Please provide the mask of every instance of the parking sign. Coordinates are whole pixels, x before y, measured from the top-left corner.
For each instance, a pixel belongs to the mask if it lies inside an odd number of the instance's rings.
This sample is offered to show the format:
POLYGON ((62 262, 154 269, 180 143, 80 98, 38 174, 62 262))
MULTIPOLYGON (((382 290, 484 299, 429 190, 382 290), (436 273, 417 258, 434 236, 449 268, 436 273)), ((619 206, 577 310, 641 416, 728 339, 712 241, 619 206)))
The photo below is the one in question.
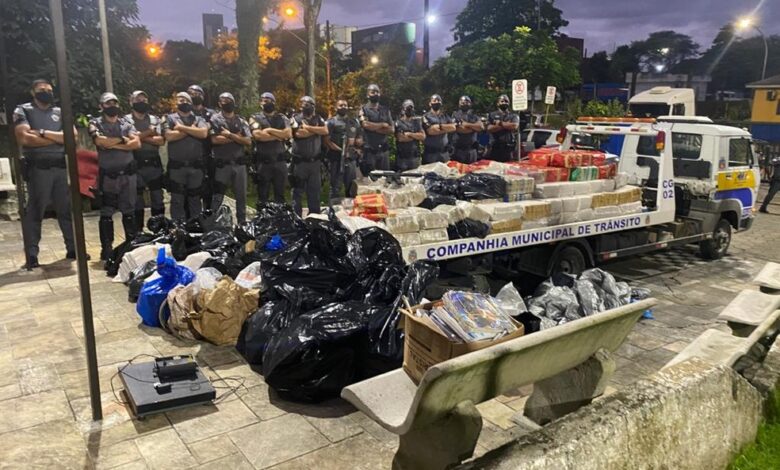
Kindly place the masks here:
POLYGON ((556 87, 552 86, 548 86, 546 90, 545 103, 546 104, 550 105, 554 104, 556 96, 556 87))
POLYGON ((523 79, 520 79, 512 81, 512 109, 515 111, 523 111, 528 109, 528 93, 527 80, 523 79))

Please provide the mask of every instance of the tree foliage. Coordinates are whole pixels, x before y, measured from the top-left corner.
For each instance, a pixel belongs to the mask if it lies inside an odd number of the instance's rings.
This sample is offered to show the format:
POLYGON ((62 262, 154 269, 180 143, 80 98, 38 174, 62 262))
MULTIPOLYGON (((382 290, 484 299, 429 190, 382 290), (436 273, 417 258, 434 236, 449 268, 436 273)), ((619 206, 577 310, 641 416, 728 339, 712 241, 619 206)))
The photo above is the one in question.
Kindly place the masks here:
POLYGON ((239 105, 242 107, 255 106, 259 100, 258 82, 259 78, 259 72, 257 56, 257 47, 262 29, 262 18, 266 15, 273 0, 236 0, 236 15, 238 50, 238 74, 240 82, 239 105))
POLYGON ((456 45, 465 45, 489 38, 495 38, 505 34, 512 34, 516 27, 524 26, 537 30, 537 22, 541 30, 549 34, 556 33, 562 27, 568 25, 568 21, 563 19, 561 10, 555 7, 554 0, 539 2, 535 0, 469 0, 466 6, 457 17, 454 32, 456 45), (537 10, 541 4, 541 13, 537 10))
POLYGON ((485 110, 491 108, 500 94, 509 93, 512 80, 521 78, 528 79, 530 90, 539 87, 543 90, 550 85, 563 89, 578 84, 580 80, 578 68, 579 60, 576 53, 571 48, 561 53, 550 36, 544 33, 533 33, 527 27, 518 27, 509 34, 503 34, 495 38, 490 38, 453 49, 448 57, 440 58, 434 65, 423 81, 423 86, 426 91, 439 93, 454 104, 460 95, 469 94, 475 101, 475 108, 485 110))

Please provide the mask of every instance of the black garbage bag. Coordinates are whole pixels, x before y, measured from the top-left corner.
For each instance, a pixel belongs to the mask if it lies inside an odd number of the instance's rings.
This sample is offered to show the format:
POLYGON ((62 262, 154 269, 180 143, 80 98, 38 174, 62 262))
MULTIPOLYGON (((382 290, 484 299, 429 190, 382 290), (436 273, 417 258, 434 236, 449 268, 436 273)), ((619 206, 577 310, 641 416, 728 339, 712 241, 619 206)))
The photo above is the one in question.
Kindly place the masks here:
POLYGON ((404 279, 406 275, 406 268, 401 265, 392 265, 387 267, 380 277, 373 281, 368 292, 364 298, 367 303, 375 305, 387 305, 391 304, 399 297, 404 279))
POLYGON ((279 235, 286 241, 298 234, 306 230, 306 225, 303 219, 297 215, 289 205, 276 203, 267 203, 258 205, 258 212, 256 217, 250 221, 242 225, 236 234, 237 238, 243 243, 252 240, 256 240, 259 245, 264 245, 275 235, 279 235))
POLYGON ((141 289, 146 279, 156 272, 157 266, 157 259, 151 260, 132 271, 129 282, 127 283, 128 287, 128 301, 131 303, 136 303, 140 294, 141 289))
POLYGON ((215 211, 207 210, 203 212, 203 217, 200 219, 203 232, 207 232, 215 230, 233 231, 233 216, 232 211, 229 206, 222 205, 215 211))
POLYGON ((459 193, 460 193, 458 180, 447 178, 432 172, 430 173, 426 173, 423 178, 423 184, 428 194, 435 194, 443 196, 447 196, 458 197, 459 193))
POLYGON ((213 256, 205 260, 201 267, 202 268, 210 267, 218 270, 221 274, 229 276, 234 279, 238 276, 238 274, 249 264, 242 261, 241 257, 233 256, 229 256, 223 253, 218 256, 213 256))
POLYGON ((177 226, 171 230, 170 234, 166 237, 168 242, 171 246, 171 251, 172 255, 176 261, 183 261, 190 254, 200 251, 200 236, 193 236, 185 229, 180 226, 177 226))
POLYGON ((290 324, 271 339, 263 356, 262 372, 268 385, 273 388, 284 398, 298 401, 315 402, 338 397, 342 389, 357 380, 359 368, 358 347, 365 335, 367 321, 378 309, 357 301, 332 303, 295 318, 290 324))
POLYGON ((631 298, 631 290, 628 284, 624 282, 617 282, 611 274, 599 268, 595 268, 584 271, 579 278, 582 281, 590 281, 594 287, 595 290, 603 301, 606 310, 616 308, 628 304, 631 298))
POLYGON ((288 326, 295 313, 292 303, 285 299, 274 301, 266 302, 253 314, 246 319, 237 340, 236 349, 246 360, 252 368, 260 372, 264 353, 271 339, 282 330, 288 326))
POLYGON ((601 293, 599 288, 598 290, 591 280, 582 278, 575 281, 575 289, 580 306, 579 311, 582 316, 588 316, 605 310, 605 304, 602 291, 601 293))
POLYGON ((157 237, 151 234, 142 233, 138 235, 132 240, 125 240, 114 248, 104 266, 107 276, 116 276, 123 257, 127 253, 139 247, 145 246, 153 243, 157 237))
POLYGON ((555 325, 581 318, 583 316, 579 313, 580 307, 576 293, 571 287, 553 285, 546 289, 542 295, 535 295, 526 302, 530 313, 542 319, 542 330, 545 326, 544 318, 551 320, 555 325))
POLYGON ((383 272, 385 268, 391 265, 403 265, 402 250, 398 241, 388 232, 378 227, 369 227, 355 232, 350 240, 349 254, 352 265, 359 271, 367 269, 379 272, 383 272))
POLYGON ((305 220, 306 227, 309 233, 309 248, 312 253, 316 253, 321 257, 338 264, 349 263, 349 261, 346 257, 348 252, 351 235, 348 229, 331 212, 329 220, 325 220, 313 218, 309 218, 305 220))
POLYGON ((420 207, 432 210, 436 207, 440 205, 455 205, 458 199, 454 196, 437 194, 433 193, 428 193, 428 195, 419 206, 420 207))
POLYGON ((537 297, 542 296, 554 287, 565 287, 573 289, 576 281, 576 277, 563 273, 556 273, 538 285, 532 296, 537 297))
POLYGON ((200 239, 200 250, 208 252, 213 256, 218 256, 223 253, 231 257, 241 246, 240 244, 230 232, 223 229, 215 229, 203 235, 200 239))
POLYGON ((503 199, 506 195, 506 182, 502 176, 487 173, 469 173, 456 180, 458 184, 458 191, 455 195, 458 199, 468 201, 486 199, 503 199))
POLYGON ((486 237, 490 232, 491 227, 487 224, 473 219, 467 218, 448 226, 447 228, 449 240, 475 237, 481 239, 486 237))
POLYGON ((155 234, 167 234, 175 226, 171 219, 168 218, 163 215, 156 215, 151 217, 147 222, 147 226, 148 230, 155 234))

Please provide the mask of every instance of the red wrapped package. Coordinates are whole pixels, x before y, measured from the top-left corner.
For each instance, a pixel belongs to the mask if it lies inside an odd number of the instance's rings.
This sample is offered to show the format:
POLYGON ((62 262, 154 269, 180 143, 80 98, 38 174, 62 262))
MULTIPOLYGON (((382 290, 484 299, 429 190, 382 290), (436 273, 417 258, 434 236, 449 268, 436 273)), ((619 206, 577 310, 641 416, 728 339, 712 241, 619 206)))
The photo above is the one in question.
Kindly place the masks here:
POLYGON ((603 164, 597 166, 598 170, 598 179, 613 179, 616 175, 616 163, 611 163, 609 164, 603 164))
POLYGON ((605 164, 606 160, 606 156, 604 153, 598 152, 593 152, 591 156, 591 164, 594 166, 600 166, 605 164))
POLYGON ((533 166, 540 167, 546 167, 551 166, 551 161, 555 154, 550 153, 546 152, 535 152, 530 153, 528 162, 533 166))
POLYGON ((471 172, 472 170, 469 165, 455 161, 451 160, 447 163, 448 167, 456 169, 461 174, 463 174, 471 172))
POLYGON ((563 182, 569 180, 569 168, 548 167, 550 168, 539 168, 540 171, 544 171, 545 175, 545 182, 563 182))

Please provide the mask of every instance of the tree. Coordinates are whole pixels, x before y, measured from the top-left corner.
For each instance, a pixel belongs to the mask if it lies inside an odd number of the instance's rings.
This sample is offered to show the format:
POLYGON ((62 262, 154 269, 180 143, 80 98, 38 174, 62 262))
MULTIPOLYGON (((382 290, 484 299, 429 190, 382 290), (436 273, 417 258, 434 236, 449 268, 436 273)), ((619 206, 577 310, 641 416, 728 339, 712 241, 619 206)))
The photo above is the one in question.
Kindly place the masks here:
POLYGON ((690 36, 672 31, 659 31, 650 34, 646 40, 633 42, 631 46, 637 53, 639 71, 644 72, 674 72, 676 67, 688 59, 696 58, 699 54, 699 46, 690 36))
POLYGON ((247 108, 256 105, 259 100, 258 84, 259 74, 257 55, 257 46, 261 34, 263 17, 267 14, 271 0, 236 0, 236 16, 238 48, 238 75, 241 79, 239 106, 247 108))
MULTIPOLYGON (((221 34, 214 38, 209 59, 210 79, 223 91, 239 90, 241 86, 238 69, 238 39, 236 33, 221 34)), ((260 72, 264 71, 270 62, 281 59, 282 55, 280 47, 272 47, 268 35, 259 36, 257 48, 257 67, 260 72)), ((237 99, 241 103, 240 93, 237 99)))
POLYGON ((519 26, 523 26, 544 31, 548 34, 555 34, 562 27, 568 25, 568 21, 562 19, 562 11, 554 6, 554 0, 540 2, 539 0, 469 0, 466 6, 457 17, 455 26, 453 30, 457 47, 491 37, 498 37, 504 34, 510 34, 519 26), (541 12, 538 11, 538 5, 541 5, 541 12))
POLYGON ((509 87, 513 79, 524 78, 528 80, 530 90, 538 86, 542 89, 549 85, 564 89, 579 83, 580 78, 578 70, 579 58, 577 53, 570 49, 560 53, 555 42, 548 34, 541 32, 532 33, 528 27, 518 27, 510 34, 504 34, 496 38, 490 38, 453 49, 449 56, 437 60, 422 82, 423 88, 428 91, 440 93, 454 104, 460 95, 471 93, 475 101, 475 109, 485 110, 493 106, 498 95, 510 92, 509 87))
MULTIPOLYGON (((712 79, 709 85, 710 91, 720 91, 725 90, 742 91, 747 83, 760 80, 764 55, 764 42, 760 36, 753 36, 745 39, 735 36, 733 41, 715 43, 709 50, 704 53, 698 66, 698 72, 710 74, 712 79)), ((780 73, 780 34, 767 37, 769 52, 766 74, 767 78, 780 73)))
POLYGON ((613 68, 612 62, 608 56, 606 51, 600 51, 585 59, 582 63, 580 68, 582 79, 584 83, 599 83, 624 82, 624 74, 617 71, 613 68))
POLYGON ((304 25, 306 32, 307 39, 306 62, 306 71, 305 94, 311 96, 315 96, 315 80, 316 58, 317 41, 319 37, 317 25, 317 21, 323 0, 302 0, 304 12, 304 25))

